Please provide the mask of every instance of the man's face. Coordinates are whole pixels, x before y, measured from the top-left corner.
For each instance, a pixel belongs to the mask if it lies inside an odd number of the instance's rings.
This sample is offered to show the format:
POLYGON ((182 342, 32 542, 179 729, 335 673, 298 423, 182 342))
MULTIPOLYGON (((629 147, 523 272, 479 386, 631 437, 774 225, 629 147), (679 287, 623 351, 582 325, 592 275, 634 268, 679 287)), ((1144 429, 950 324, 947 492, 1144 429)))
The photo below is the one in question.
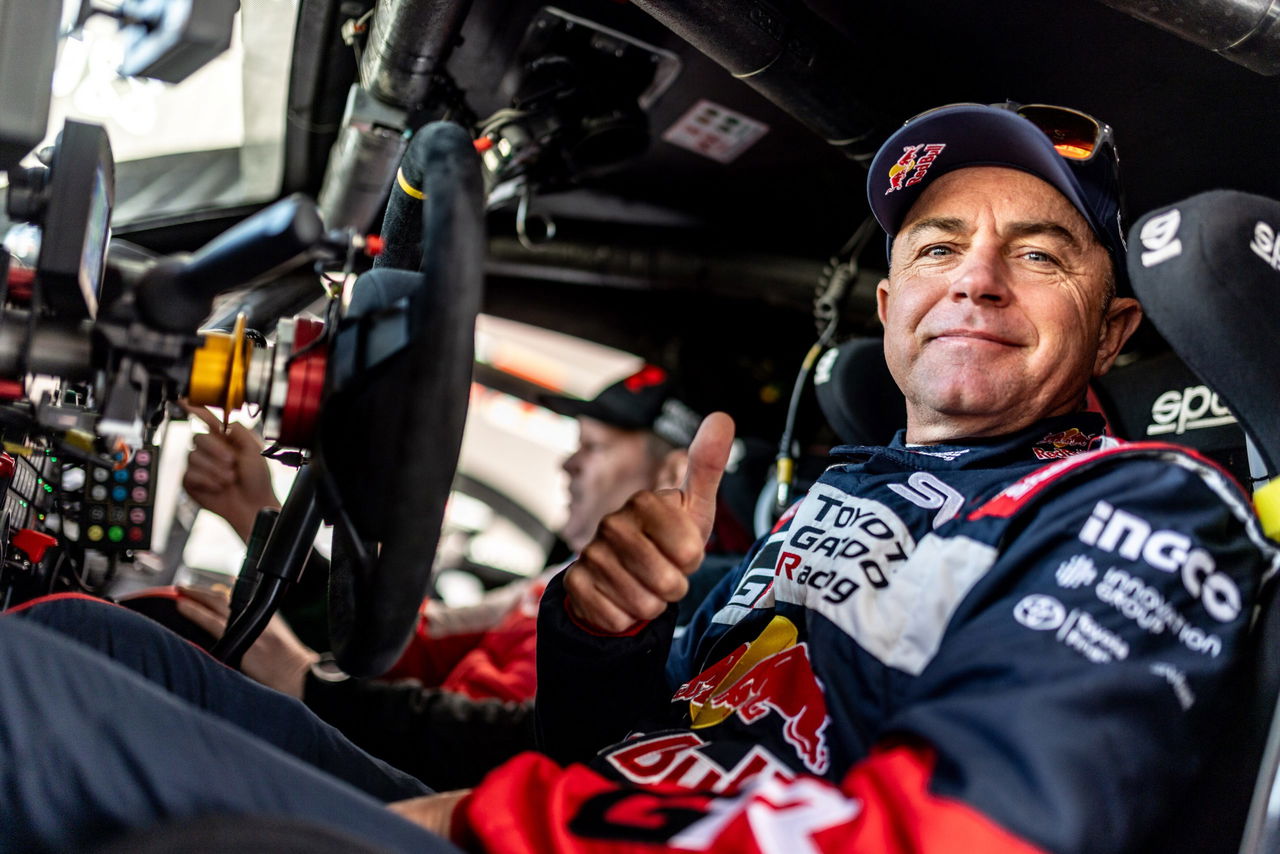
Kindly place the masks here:
POLYGON ((971 167, 938 177, 912 207, 894 242, 889 278, 878 286, 879 313, 885 329, 885 354, 890 370, 907 398, 909 441, 926 443, 1012 432, 1039 419, 1079 409, 1088 378, 1105 372, 1141 316, 1135 300, 1114 299, 1105 316, 1103 311, 1110 260, 1081 215, 1050 185, 1026 172, 1000 167, 971 167))
POLYGON ((621 429, 587 417, 579 417, 580 437, 578 450, 565 460, 563 467, 569 476, 569 515, 560 535, 577 552, 589 542, 603 516, 619 508, 637 491, 655 488, 661 461, 651 453, 648 431, 621 429))

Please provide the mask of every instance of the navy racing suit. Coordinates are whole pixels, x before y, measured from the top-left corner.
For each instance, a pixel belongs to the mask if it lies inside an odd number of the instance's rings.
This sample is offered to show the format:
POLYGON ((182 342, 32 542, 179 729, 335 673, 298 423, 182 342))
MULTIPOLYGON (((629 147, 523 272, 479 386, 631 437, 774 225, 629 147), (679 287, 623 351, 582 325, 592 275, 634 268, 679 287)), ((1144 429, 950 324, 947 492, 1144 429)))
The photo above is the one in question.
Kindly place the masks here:
POLYGON ((538 720, 544 755, 524 754, 489 775, 457 812, 454 830, 478 850, 514 852, 649 850, 645 842, 677 850, 721 852, 919 851, 1128 851, 1148 840, 1184 793, 1221 730, 1222 700, 1248 636, 1253 601, 1278 559, 1239 487, 1213 465, 1175 446, 1106 440, 1100 418, 1081 413, 1043 421, 1015 435, 957 445, 865 447, 841 446, 817 484, 717 587, 673 646, 673 611, 624 637, 597 635, 566 616, 562 580, 551 583, 540 613, 538 720))

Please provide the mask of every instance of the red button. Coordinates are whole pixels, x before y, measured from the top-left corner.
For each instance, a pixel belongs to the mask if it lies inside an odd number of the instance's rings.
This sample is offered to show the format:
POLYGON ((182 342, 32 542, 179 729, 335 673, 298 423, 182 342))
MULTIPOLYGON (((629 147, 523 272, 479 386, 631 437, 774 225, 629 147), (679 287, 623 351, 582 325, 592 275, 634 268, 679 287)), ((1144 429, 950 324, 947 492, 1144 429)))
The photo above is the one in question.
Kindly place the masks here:
POLYGON ((47 549, 56 545, 58 541, 55 537, 30 529, 20 529, 11 536, 12 545, 24 553, 34 563, 38 563, 42 560, 47 549))

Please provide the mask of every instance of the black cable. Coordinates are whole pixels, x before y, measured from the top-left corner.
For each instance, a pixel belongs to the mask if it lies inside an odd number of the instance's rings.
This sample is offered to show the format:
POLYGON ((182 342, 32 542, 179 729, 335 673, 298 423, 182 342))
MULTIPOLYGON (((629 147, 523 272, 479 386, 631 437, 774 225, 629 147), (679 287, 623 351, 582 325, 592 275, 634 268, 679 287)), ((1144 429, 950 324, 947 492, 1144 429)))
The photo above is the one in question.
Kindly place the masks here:
POLYGON ((799 407, 812 370, 818 359, 834 340, 840 316, 840 308, 856 280, 858 271, 858 258, 878 226, 873 217, 867 217, 854 232, 833 261, 830 274, 820 281, 820 291, 815 298, 814 315, 821 328, 818 338, 805 355, 793 386, 775 462, 775 476, 777 484, 775 499, 775 514, 782 513, 790 503, 795 473, 795 459, 792 448, 799 407), (838 259, 844 256, 849 256, 845 262, 838 259))

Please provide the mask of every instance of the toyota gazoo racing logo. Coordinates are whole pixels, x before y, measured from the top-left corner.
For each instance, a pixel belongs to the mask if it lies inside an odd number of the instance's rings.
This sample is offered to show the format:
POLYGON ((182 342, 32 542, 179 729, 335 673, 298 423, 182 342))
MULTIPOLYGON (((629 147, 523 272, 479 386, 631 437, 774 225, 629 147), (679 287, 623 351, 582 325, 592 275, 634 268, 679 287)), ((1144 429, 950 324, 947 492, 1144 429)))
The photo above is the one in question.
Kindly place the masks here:
POLYGON ((1131 561, 1143 561, 1157 570, 1168 573, 1180 573, 1184 587, 1194 598, 1198 599, 1212 618, 1220 622, 1230 622, 1240 615, 1242 599, 1238 586, 1230 576, 1218 570, 1212 556, 1204 549, 1193 546, 1191 538, 1174 530, 1154 530, 1148 522, 1133 514, 1115 508, 1105 501, 1098 501, 1079 534, 1080 541, 1101 551, 1115 553, 1131 561))
POLYGON ((885 195, 915 184, 924 178, 933 162, 945 148, 947 144, 920 144, 904 146, 903 153, 889 170, 888 177, 888 185, 885 195))

